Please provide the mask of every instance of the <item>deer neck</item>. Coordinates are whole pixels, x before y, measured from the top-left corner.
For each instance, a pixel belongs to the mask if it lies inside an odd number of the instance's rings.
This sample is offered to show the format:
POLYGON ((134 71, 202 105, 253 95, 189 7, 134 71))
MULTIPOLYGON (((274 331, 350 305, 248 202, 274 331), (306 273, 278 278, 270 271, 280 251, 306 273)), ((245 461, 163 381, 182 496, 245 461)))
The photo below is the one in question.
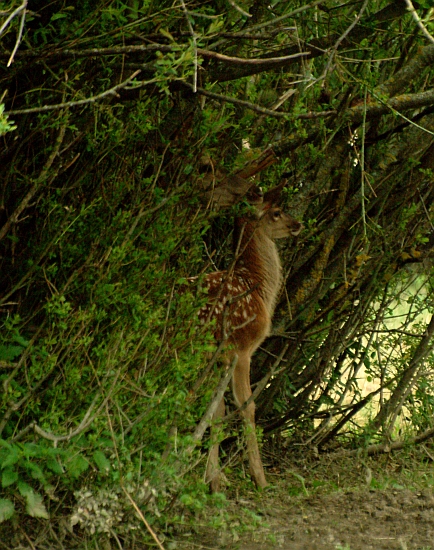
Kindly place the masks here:
POLYGON ((277 247, 274 241, 266 235, 264 231, 259 225, 254 222, 247 220, 240 220, 235 234, 242 232, 238 254, 235 264, 234 271, 248 281, 249 287, 258 292, 264 301, 270 316, 273 314, 277 298, 282 282, 282 268, 277 247))

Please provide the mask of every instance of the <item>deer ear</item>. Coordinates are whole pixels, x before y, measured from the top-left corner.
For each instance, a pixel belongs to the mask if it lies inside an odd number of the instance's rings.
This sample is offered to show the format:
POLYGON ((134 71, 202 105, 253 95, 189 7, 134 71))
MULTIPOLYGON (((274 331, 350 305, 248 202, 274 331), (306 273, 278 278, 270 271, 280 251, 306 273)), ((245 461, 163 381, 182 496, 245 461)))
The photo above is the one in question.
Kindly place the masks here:
POLYGON ((238 203, 245 197, 248 202, 252 205, 262 205, 264 197, 262 189, 253 182, 235 175, 221 176, 217 183, 215 177, 211 173, 211 177, 201 177, 199 184, 206 190, 200 195, 203 203, 210 204, 212 209, 216 211, 232 206, 238 203))
POLYGON ((262 188, 256 185, 252 185, 252 186, 249 190, 246 195, 246 199, 249 204, 254 205, 260 205, 263 203, 264 199, 264 194, 262 188))
POLYGON ((263 201, 262 210, 266 210, 272 207, 272 206, 276 206, 280 203, 282 191, 289 181, 287 179, 283 179, 279 185, 271 189, 264 194, 263 201))

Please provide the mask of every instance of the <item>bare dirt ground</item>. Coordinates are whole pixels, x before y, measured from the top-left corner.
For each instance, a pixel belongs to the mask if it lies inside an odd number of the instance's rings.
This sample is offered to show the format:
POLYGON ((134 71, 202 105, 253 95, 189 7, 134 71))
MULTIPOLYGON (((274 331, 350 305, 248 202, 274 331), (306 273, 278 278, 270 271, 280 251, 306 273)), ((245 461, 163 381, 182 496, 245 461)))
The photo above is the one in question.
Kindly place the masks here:
POLYGON ((360 460, 354 458, 340 461, 317 461, 316 465, 308 460, 300 461, 299 466, 288 471, 281 471, 272 477, 275 486, 261 493, 249 491, 242 495, 229 496, 229 513, 219 529, 199 531, 199 536, 189 536, 190 545, 185 539, 179 548, 244 550, 434 550, 434 466, 432 460, 421 461, 421 454, 417 458, 406 455, 402 461, 389 456, 360 460))
POLYGON ((389 491, 351 492, 322 496, 309 497, 298 501, 296 506, 290 506, 269 516, 265 510, 265 520, 269 525, 271 537, 263 537, 262 541, 246 541, 237 547, 241 550, 253 550, 279 548, 287 550, 330 550, 340 549, 363 550, 409 550, 434 549, 434 491, 387 490, 389 491))

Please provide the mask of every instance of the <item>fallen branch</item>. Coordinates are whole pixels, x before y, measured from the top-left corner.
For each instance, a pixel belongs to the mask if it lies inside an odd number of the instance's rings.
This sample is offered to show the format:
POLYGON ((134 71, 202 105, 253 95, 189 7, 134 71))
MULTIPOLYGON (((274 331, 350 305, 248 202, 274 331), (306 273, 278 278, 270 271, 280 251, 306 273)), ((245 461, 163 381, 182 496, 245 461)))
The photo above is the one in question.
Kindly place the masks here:
POLYGON ((409 439, 370 445, 364 448, 360 448, 352 450, 339 451, 328 455, 330 457, 334 457, 355 456, 359 454, 368 455, 369 456, 382 453, 389 453, 392 451, 399 450, 405 447, 421 443, 433 437, 434 437, 434 428, 426 430, 420 434, 409 439))

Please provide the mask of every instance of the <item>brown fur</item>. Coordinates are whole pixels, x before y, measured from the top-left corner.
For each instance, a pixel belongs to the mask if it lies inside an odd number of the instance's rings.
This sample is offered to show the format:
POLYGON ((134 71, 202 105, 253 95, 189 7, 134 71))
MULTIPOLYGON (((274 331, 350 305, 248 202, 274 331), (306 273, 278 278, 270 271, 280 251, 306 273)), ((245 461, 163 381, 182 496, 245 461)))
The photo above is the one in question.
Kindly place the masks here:
MULTIPOLYGON (((226 340, 228 344, 224 360, 228 363, 237 355, 237 361, 232 380, 233 392, 237 406, 241 407, 251 396, 250 377, 250 360, 252 355, 268 335, 270 331, 272 317, 282 282, 282 270, 277 248, 274 239, 298 234, 303 226, 278 208, 271 208, 267 202, 259 212, 257 218, 241 218, 236 220, 235 231, 237 246, 236 258, 232 269, 208 274, 205 280, 209 298, 207 303, 199 312, 200 319, 204 324, 212 319, 216 320, 215 338, 219 341, 226 340)), ((255 407, 253 401, 242 412, 246 427, 247 449, 251 474, 257 486, 263 487, 267 484, 256 438, 254 414, 255 407)), ((207 468, 207 478, 213 491, 220 490, 220 474, 218 466, 218 443, 211 447, 207 468)), ((214 416, 214 420, 223 417, 225 412, 223 399, 214 416)))

